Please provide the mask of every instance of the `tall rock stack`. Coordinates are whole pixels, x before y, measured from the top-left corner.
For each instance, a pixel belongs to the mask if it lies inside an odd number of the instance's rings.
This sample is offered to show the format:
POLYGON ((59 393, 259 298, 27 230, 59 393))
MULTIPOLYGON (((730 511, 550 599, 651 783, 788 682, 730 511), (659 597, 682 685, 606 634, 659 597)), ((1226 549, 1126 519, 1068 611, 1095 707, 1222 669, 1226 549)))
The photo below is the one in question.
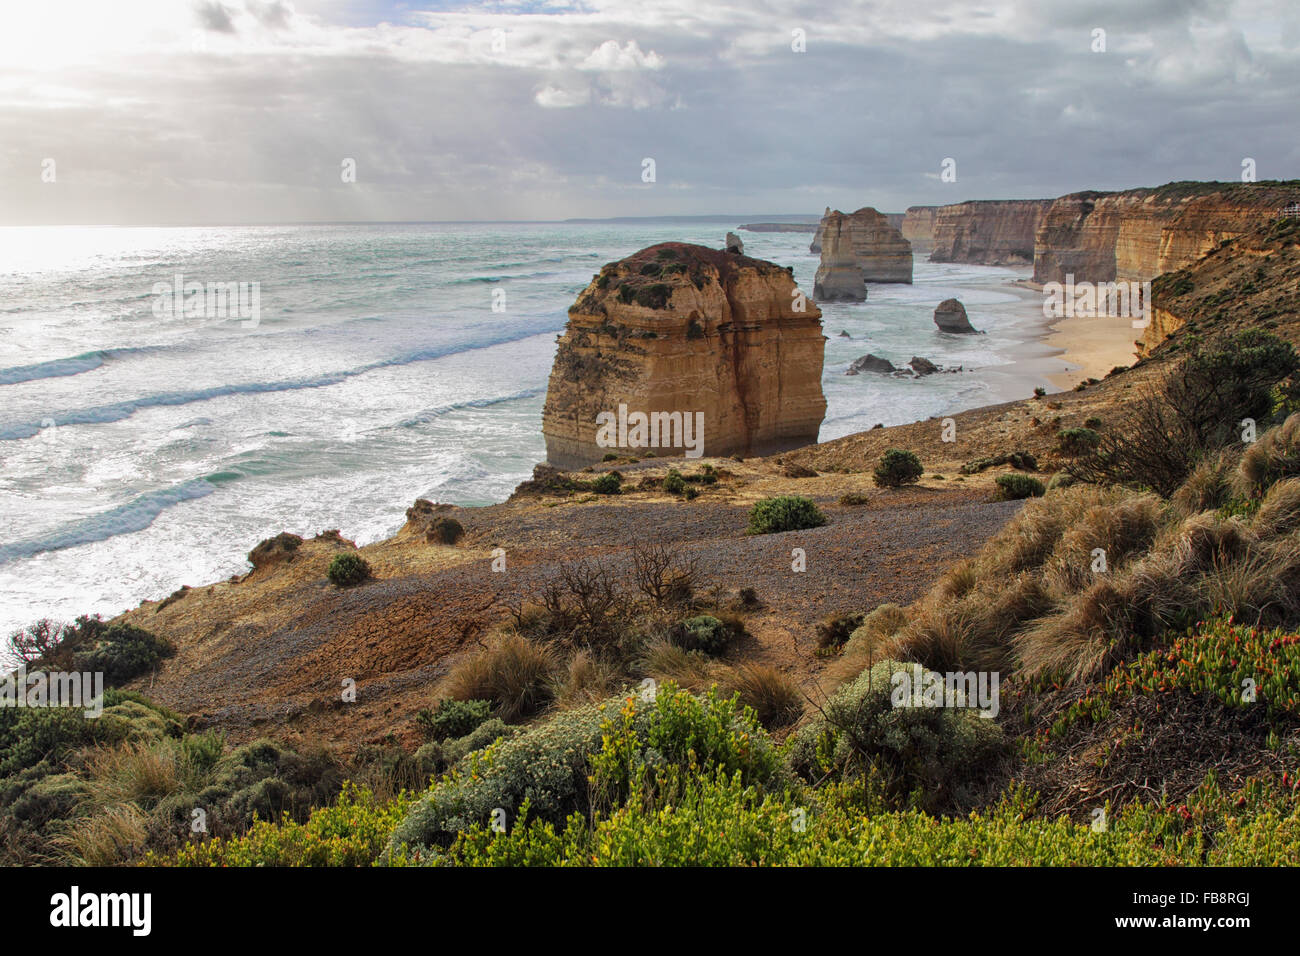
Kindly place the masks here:
POLYGON ((860 296, 848 290, 853 281, 847 266, 855 264, 866 282, 891 282, 912 283, 912 247, 886 215, 870 207, 863 207, 850 215, 836 210, 825 215, 822 221, 822 261, 817 276, 825 274, 827 295, 816 294, 818 298, 865 299, 865 289, 860 296), (832 229, 838 230, 838 242, 832 242, 832 229))
POLYGON ((568 325, 559 340, 542 417, 549 464, 570 470, 599 462, 606 454, 715 456, 772 454, 815 441, 827 407, 821 386, 824 345, 820 310, 798 290, 789 270, 770 262, 690 244, 664 242, 604 267, 570 307, 568 325))
POLYGON ((815 253, 820 253, 821 249, 825 218, 832 212, 828 205, 824 212, 822 221, 818 226, 815 232, 814 237, 810 245, 810 252, 815 253))
POLYGON ((867 296, 864 273, 848 234, 846 214, 836 211, 824 216, 819 231, 821 242, 821 262, 815 275, 814 296, 821 301, 864 301, 867 296))

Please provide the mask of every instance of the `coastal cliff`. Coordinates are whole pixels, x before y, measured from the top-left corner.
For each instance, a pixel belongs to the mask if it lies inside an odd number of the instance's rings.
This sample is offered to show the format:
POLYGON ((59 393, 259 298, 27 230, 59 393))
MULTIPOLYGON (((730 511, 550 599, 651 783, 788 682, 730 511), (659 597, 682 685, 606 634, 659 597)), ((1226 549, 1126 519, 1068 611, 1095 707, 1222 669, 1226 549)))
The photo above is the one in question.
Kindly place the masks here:
MULTIPOLYGON (((1031 264, 1034 260, 1036 234, 1044 214, 1053 201, 1045 200, 1007 200, 971 201, 938 207, 934 211, 931 226, 931 261, 1003 266, 1031 264)), ((913 219, 913 230, 921 226, 921 215, 913 219)))
POLYGON ((913 245, 914 250, 929 249, 933 242, 934 220, 939 206, 911 206, 906 210, 899 228, 902 236, 913 245))
POLYGON ((1285 204, 1300 200, 1300 182, 1264 182, 1256 183, 1174 183, 1159 187, 1106 193, 1092 191, 1070 194, 1053 201, 1044 215, 1034 242, 1034 282, 1065 282, 1068 273, 1078 282, 1147 281, 1161 274, 1181 269, 1205 255, 1223 241, 1245 234, 1274 218, 1285 204))
POLYGON ((1138 343, 1140 356, 1150 356, 1169 338, 1183 328, 1205 335, 1257 327, 1274 332, 1289 341, 1300 342, 1300 219, 1278 219, 1268 222, 1239 237, 1217 246, 1189 266, 1163 275, 1153 281, 1151 318, 1138 343))
POLYGON ((653 451, 655 455, 764 455, 815 442, 827 406, 821 387, 824 344, 819 308, 799 291, 789 270, 770 262, 684 243, 663 243, 604 267, 572 305, 550 377, 542 421, 549 464, 570 469, 598 462, 607 454, 653 451))

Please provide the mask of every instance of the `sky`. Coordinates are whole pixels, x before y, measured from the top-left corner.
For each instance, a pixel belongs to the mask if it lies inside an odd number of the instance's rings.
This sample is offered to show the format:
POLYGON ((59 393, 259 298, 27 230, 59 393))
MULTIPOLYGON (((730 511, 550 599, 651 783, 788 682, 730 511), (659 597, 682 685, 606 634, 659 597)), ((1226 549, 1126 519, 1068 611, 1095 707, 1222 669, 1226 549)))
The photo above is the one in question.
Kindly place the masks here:
POLYGON ((1239 180, 1249 158, 1259 179, 1300 178, 1300 5, 1293 0, 899 0, 774 3, 767 0, 542 0, 480 4, 321 0, 5 0, 0 6, 0 224, 145 224, 365 220, 521 220, 611 216, 790 214, 871 205, 885 211, 974 199, 1049 197, 1083 189, 1115 189, 1189 179, 1239 180))

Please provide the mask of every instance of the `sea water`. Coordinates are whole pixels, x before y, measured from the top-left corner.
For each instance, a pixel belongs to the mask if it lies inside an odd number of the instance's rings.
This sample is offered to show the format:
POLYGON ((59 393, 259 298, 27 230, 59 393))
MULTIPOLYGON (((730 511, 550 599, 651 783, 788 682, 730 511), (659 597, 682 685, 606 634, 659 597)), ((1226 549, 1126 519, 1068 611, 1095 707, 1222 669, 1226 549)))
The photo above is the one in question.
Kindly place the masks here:
MULTIPOLYGON (((364 545, 394 533, 415 497, 467 505, 502 501, 545 455, 540 423, 548 372, 568 307, 602 265, 656 242, 675 240, 718 246, 738 220, 528 224, 387 224, 177 228, 55 227, 0 229, 0 635, 42 616, 66 621, 81 613, 114 614, 139 602, 247 570, 245 555, 259 540, 283 530, 309 535, 333 528, 364 545), (259 306, 255 322, 235 309, 198 314, 160 307, 160 291, 191 283, 256 284, 259 306)), ((1059 363, 1024 364, 1024 349, 1042 333, 1041 303, 1007 284, 1028 271, 930 263, 917 256, 914 285, 872 285, 867 303, 823 305, 827 341, 824 385, 829 405, 822 440, 1030 394, 1059 363), (849 362, 869 351, 903 365, 915 354, 964 371, 913 379, 844 374, 849 362), (949 295, 961 298, 983 336, 944 335, 932 324, 933 307, 949 295)), ((817 260, 804 233, 742 233, 747 253, 793 267, 799 286, 810 293, 817 260)))

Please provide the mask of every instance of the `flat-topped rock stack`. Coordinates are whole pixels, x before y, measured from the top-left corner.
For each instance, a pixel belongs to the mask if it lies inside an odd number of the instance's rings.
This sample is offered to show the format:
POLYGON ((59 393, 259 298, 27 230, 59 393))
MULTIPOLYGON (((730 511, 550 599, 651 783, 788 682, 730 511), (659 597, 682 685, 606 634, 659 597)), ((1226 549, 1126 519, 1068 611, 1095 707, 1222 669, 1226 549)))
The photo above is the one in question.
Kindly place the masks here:
POLYGON ((861 272, 862 282, 892 282, 911 283, 913 262, 911 245, 891 222, 889 217, 870 207, 864 207, 849 215, 834 209, 823 217, 820 235, 821 261, 813 293, 821 300, 843 299, 860 301, 866 297, 865 287, 859 295, 856 273, 861 272))
POLYGON ((799 291, 789 269, 741 254, 681 243, 662 243, 605 266, 570 308, 568 324, 559 339, 542 418, 549 465, 570 470, 599 462, 610 453, 640 457, 767 455, 815 442, 827 407, 821 386, 824 346, 820 309, 799 291))

